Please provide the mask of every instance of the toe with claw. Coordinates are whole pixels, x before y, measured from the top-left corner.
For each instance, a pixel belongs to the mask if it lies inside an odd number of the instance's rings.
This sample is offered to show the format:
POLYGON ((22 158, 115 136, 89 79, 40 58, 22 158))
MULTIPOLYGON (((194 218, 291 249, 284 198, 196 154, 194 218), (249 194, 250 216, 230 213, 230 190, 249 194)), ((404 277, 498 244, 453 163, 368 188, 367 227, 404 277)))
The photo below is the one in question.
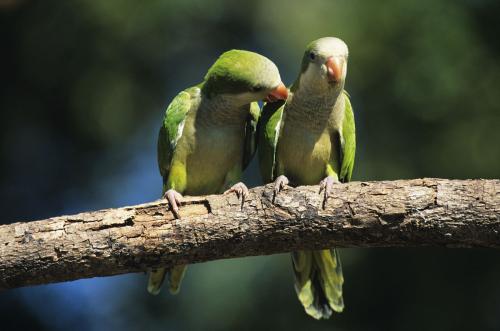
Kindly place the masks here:
POLYGON ((172 189, 166 191, 163 197, 168 200, 169 204, 174 215, 177 219, 180 219, 179 208, 180 202, 183 197, 181 194, 176 191, 172 189))
POLYGON ((289 183, 289 181, 287 177, 283 175, 279 175, 281 176, 277 177, 274 183, 274 187, 273 202, 273 204, 278 193, 286 187, 289 183))
POLYGON ((324 210, 327 201, 330 196, 334 183, 335 185, 339 181, 332 176, 327 176, 327 177, 323 179, 320 183, 319 193, 320 195, 323 191, 324 193, 324 197, 322 205, 322 206, 324 210))
POLYGON ((230 188, 223 193, 226 194, 231 193, 235 193, 239 200, 241 197, 241 209, 243 209, 244 202, 249 193, 249 191, 247 187, 244 183, 240 182, 238 182, 230 188))

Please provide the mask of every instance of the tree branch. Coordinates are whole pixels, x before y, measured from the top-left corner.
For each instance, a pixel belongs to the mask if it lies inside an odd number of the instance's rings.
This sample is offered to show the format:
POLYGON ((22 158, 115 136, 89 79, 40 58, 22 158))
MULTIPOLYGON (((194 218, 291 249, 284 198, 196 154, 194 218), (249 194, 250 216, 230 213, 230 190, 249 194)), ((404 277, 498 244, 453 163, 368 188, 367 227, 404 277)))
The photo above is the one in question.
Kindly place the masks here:
POLYGON ((355 182, 337 185, 324 210, 320 207, 322 200, 317 186, 290 188, 280 193, 273 205, 271 187, 257 187, 251 190, 242 211, 234 194, 186 198, 181 208, 181 220, 174 219, 164 200, 140 205, 0 226, 0 289, 143 271, 150 267, 174 265, 245 256, 273 254, 301 249, 314 249, 332 247, 396 247, 427 246, 500 248, 500 180, 465 180, 420 179, 378 182, 355 182))

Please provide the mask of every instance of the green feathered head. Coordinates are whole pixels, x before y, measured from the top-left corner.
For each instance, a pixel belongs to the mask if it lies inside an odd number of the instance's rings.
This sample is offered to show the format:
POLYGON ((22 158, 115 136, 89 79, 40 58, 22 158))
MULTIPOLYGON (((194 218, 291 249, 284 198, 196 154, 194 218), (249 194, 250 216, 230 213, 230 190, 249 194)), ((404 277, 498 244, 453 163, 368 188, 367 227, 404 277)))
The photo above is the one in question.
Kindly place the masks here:
POLYGON ((253 52, 241 50, 231 50, 222 54, 207 72, 203 86, 203 91, 210 97, 223 94, 227 95, 240 96, 242 100, 249 102, 266 99, 273 101, 277 99, 286 99, 287 95, 287 91, 281 80, 278 69, 272 61, 263 56, 253 52))

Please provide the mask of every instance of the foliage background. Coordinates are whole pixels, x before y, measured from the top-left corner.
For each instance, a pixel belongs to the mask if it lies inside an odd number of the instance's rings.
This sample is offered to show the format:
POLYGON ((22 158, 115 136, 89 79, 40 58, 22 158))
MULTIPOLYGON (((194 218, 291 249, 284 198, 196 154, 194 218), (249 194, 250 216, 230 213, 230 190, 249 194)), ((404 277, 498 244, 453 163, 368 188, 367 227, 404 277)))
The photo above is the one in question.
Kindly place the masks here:
MULTIPOLYGON (((179 90, 199 82, 210 65, 220 53, 233 47, 253 50, 269 56, 281 70, 284 81, 291 84, 297 74, 303 49, 308 42, 321 36, 339 36, 351 46, 347 87, 355 107, 358 133, 358 151, 354 179, 363 180, 414 178, 427 176, 450 178, 498 178, 500 166, 500 113, 498 107, 500 84, 499 2, 494 0, 389 0, 381 2, 356 0, 262 1, 134 1, 130 0, 80 1, 0 0, 0 124, 0 199, 3 223, 34 219, 153 200, 160 196, 161 182, 156 165, 156 134, 166 105, 179 90)), ((288 254, 205 263, 190 267, 180 295, 173 297, 164 293, 154 298, 145 292, 145 275, 137 274, 26 288, 0 293, 0 321, 2 330, 252 330, 259 329, 352 330, 500 330, 500 264, 498 252, 489 250, 431 249, 343 249, 346 311, 327 321, 317 322, 305 316, 295 297, 288 254)), ((256 186, 260 181, 254 164, 245 175, 248 183, 256 186)))

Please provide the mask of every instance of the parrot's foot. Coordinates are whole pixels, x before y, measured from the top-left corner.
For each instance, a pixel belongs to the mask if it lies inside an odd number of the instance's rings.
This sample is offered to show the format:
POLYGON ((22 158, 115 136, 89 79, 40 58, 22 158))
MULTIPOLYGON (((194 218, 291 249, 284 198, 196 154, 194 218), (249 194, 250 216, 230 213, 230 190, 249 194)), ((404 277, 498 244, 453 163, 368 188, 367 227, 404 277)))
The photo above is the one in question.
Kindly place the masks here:
POLYGON ((319 193, 320 195, 323 191, 324 193, 324 197, 322 205, 323 210, 324 209, 327 201, 330 196, 334 184, 336 184, 340 182, 332 176, 326 176, 320 183, 319 193))
POLYGON ((273 202, 274 204, 275 199, 279 192, 285 188, 289 183, 289 181, 287 177, 283 175, 279 175, 274 182, 274 187, 273 202))
POLYGON ((181 194, 176 191, 172 189, 166 191, 163 197, 168 200, 169 203, 172 211, 174 215, 177 219, 181 219, 179 212, 179 209, 180 201, 183 197, 181 194))
POLYGON ((244 183, 240 182, 238 182, 229 189, 224 192, 224 194, 231 193, 235 192, 239 200, 241 197, 241 209, 243 209, 244 202, 249 193, 249 191, 247 187, 244 183))

